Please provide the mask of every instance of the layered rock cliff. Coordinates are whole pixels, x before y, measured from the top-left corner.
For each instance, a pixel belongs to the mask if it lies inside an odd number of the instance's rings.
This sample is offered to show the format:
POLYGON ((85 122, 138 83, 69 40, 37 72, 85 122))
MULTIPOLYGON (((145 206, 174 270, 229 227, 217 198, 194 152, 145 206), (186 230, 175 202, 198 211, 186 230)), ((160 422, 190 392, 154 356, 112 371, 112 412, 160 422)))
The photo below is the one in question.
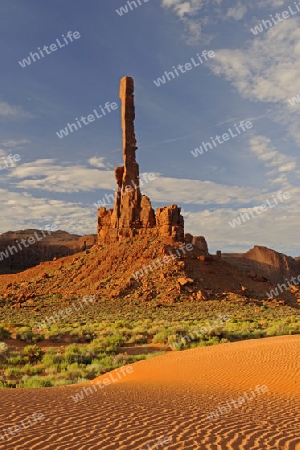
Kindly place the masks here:
POLYGON ((281 253, 275 251, 266 247, 260 246, 255 246, 244 254, 241 256, 245 259, 251 260, 254 263, 256 263, 255 266, 260 272, 265 277, 272 282, 283 282, 287 277, 296 276, 300 275, 300 262, 291 257, 281 253))
POLYGON ((0 235, 0 273, 9 273, 22 271, 37 265, 43 261, 51 261, 54 257, 58 258, 74 254, 89 248, 96 244, 96 235, 88 235, 82 236, 75 234, 70 234, 60 230, 49 233, 48 232, 34 229, 27 229, 19 231, 10 231, 0 235))
POLYGON ((275 284, 285 282, 286 278, 290 279, 291 277, 300 275, 300 261, 289 256, 263 246, 255 246, 244 254, 224 254, 222 257, 232 264, 246 272, 253 278, 262 281, 269 281, 275 284))

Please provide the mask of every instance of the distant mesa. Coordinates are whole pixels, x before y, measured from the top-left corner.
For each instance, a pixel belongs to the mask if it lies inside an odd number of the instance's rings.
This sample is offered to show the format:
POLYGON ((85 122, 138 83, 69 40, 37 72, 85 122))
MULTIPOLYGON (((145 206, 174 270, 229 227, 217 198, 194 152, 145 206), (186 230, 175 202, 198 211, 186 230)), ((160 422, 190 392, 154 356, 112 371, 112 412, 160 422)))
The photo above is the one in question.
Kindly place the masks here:
POLYGON ((14 273, 22 271, 35 266, 45 261, 50 261, 54 258, 60 258, 74 254, 90 248, 96 244, 97 240, 97 236, 93 234, 81 236, 76 234, 71 234, 62 230, 55 231, 50 234, 46 233, 46 237, 42 237, 41 230, 35 229, 25 229, 27 230, 11 231, 0 234, 0 274, 8 273, 14 273), (40 240, 19 251, 17 243, 22 241, 22 239, 27 240, 31 237, 35 236, 35 232, 39 236, 40 240))
POLYGON ((275 251, 266 247, 256 245, 244 254, 223 254, 221 257, 245 272, 249 273, 249 276, 258 281, 269 281, 275 284, 284 282, 286 278, 293 276, 297 277, 300 273, 300 262, 299 258, 293 258, 284 254, 275 251))

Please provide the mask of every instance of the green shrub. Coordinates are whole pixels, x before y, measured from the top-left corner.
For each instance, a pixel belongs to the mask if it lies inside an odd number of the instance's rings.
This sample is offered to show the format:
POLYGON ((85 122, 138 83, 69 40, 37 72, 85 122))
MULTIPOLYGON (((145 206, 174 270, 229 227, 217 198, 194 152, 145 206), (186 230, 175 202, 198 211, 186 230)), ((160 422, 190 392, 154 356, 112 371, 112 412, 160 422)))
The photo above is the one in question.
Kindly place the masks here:
POLYGON ((22 353, 23 355, 23 359, 24 361, 28 361, 31 363, 35 363, 41 360, 44 353, 40 347, 36 345, 29 345, 24 348, 22 353))
POLYGON ((97 335, 91 327, 86 326, 84 327, 80 327, 71 332, 70 335, 72 338, 76 340, 76 342, 90 342, 97 337, 97 335))
POLYGON ((30 377, 26 374, 22 379, 22 381, 16 386, 19 388, 34 388, 49 387, 53 386, 53 383, 47 378, 38 376, 30 377))
POLYGON ((131 336, 128 340, 129 343, 138 344, 146 344, 148 341, 148 337, 146 333, 146 335, 140 334, 139 334, 131 336))
POLYGON ((176 334, 171 334, 167 336, 169 337, 168 338, 167 343, 170 345, 174 344, 176 341, 177 343, 178 337, 176 334))
POLYGON ((219 344, 219 342, 220 342, 218 337, 216 336, 215 336, 211 338, 207 341, 203 343, 207 346, 219 344))
POLYGON ((21 363, 22 359, 21 355, 12 355, 7 358, 7 364, 16 365, 22 364, 21 363))
POLYGON ((33 330, 29 327, 21 327, 16 335, 16 338, 22 341, 24 341, 28 343, 32 343, 33 342, 34 334, 32 331, 33 330))
POLYGON ((5 339, 10 339, 11 337, 11 332, 8 330, 2 327, 0 327, 0 340, 5 339))
POLYGON ((93 359, 92 364, 98 364, 99 366, 99 372, 103 373, 110 370, 114 368, 113 359, 113 357, 109 355, 103 354, 102 355, 98 355, 98 357, 97 359, 93 359))
POLYGON ((2 342, 0 342, 0 361, 6 361, 8 357, 9 351, 9 347, 6 343, 2 342))
POLYGON ((130 358, 130 356, 126 354, 121 354, 115 355, 112 360, 112 363, 115 365, 123 365, 127 363, 127 362, 130 358))
POLYGON ((77 344, 72 344, 67 347, 65 352, 64 359, 66 362, 70 364, 78 362, 81 360, 81 352, 77 344))
POLYGON ((0 381, 0 388, 16 388, 16 383, 14 382, 9 381, 5 382, 4 381, 0 381))
POLYGON ((42 363, 45 368, 46 368, 58 365, 64 360, 63 356, 59 354, 45 353, 42 358, 42 363))
POLYGON ((72 364, 67 367, 67 371, 65 373, 70 380, 74 381, 80 378, 81 378, 85 377, 86 373, 86 370, 78 366, 78 363, 73 363, 75 364, 72 364))
POLYGON ((37 367, 33 367, 29 364, 25 364, 22 368, 21 370, 22 374, 33 375, 37 375, 42 373, 43 372, 43 368, 37 367))
POLYGON ((173 331, 168 330, 164 330, 155 334, 155 335, 153 338, 152 342, 155 343, 167 344, 168 343, 168 339, 169 335, 173 334, 173 331))
POLYGON ((44 369, 46 374, 49 375, 54 375, 60 372, 60 366, 58 365, 53 365, 55 366, 50 366, 44 369))
POLYGON ((99 338, 94 340, 88 347, 90 349, 94 352, 94 356, 95 356, 100 352, 113 353, 117 351, 118 347, 124 344, 124 339, 123 337, 119 335, 114 335, 116 336, 107 336, 104 338, 99 338))
POLYGON ((21 369, 19 368, 13 367, 9 367, 4 371, 4 375, 7 377, 11 377, 11 376, 15 377, 19 377, 19 376, 23 375, 21 369))

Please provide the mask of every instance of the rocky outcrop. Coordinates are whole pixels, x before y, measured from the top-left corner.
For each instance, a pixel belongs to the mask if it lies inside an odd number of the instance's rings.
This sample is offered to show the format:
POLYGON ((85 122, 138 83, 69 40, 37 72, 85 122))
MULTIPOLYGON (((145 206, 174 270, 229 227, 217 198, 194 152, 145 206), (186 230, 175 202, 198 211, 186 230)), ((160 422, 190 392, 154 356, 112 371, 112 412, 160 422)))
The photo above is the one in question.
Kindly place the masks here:
POLYGON ((300 275, 300 261, 284 254, 275 251, 266 247, 260 246, 255 246, 244 254, 223 254, 222 258, 239 268, 248 273, 249 277, 259 282, 269 281, 275 284, 285 282, 286 278, 290 279, 291 277, 300 275))
POLYGON ((244 254, 242 256, 243 259, 252 260, 254 267, 259 274, 267 279, 272 282, 283 282, 286 277, 297 276, 299 275, 300 264, 293 258, 284 254, 275 251, 266 247, 260 246, 255 246, 244 254))
POLYGON ((167 207, 158 208, 156 212, 156 220, 157 226, 159 233, 162 237, 172 237, 175 241, 179 241, 184 242, 184 219, 180 213, 181 209, 177 207, 178 206, 174 204, 167 207))
POLYGON ((204 254, 208 254, 208 246, 206 241, 204 237, 202 236, 193 236, 192 243, 196 248, 202 251, 203 251, 204 254))
POLYGON ((184 241, 184 219, 180 213, 181 209, 175 205, 167 207, 157 208, 156 215, 152 207, 150 199, 146 196, 141 194, 139 179, 139 166, 136 160, 136 153, 137 147, 134 126, 135 115, 134 96, 134 82, 132 78, 128 77, 123 77, 120 83, 120 97, 122 104, 121 120, 123 141, 122 152, 124 164, 125 165, 115 168, 115 175, 117 187, 113 209, 107 210, 103 207, 98 209, 98 245, 116 242, 122 239, 147 234, 161 237, 175 241, 184 241))
POLYGON ((19 231, 9 232, 0 235, 0 273, 9 273, 22 271, 37 265, 43 261, 50 261, 54 258, 58 258, 74 254, 90 248, 96 244, 97 239, 96 235, 86 235, 82 236, 61 231, 50 232, 33 229, 27 229, 19 231))

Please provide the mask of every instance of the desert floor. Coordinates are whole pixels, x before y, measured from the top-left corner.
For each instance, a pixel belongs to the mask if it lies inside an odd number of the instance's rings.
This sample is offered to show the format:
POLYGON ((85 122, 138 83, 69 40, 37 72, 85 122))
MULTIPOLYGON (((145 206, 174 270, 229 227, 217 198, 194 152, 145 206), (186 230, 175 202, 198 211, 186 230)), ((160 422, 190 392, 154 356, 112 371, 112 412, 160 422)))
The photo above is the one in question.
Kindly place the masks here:
POLYGON ((55 450, 62 449, 110 450, 115 449, 180 449, 193 450, 197 449, 220 450, 230 449, 285 450, 300 450, 300 336, 285 336, 218 345, 211 347, 198 348, 180 352, 169 352, 162 356, 132 364, 133 371, 129 374, 112 373, 110 384, 101 389, 95 381, 103 381, 107 375, 89 383, 73 386, 37 389, 0 389, 0 449, 26 450, 31 449, 55 450), (45 419, 25 429, 21 423, 34 413, 43 413, 45 419), (20 425, 21 432, 2 441, 1 437, 6 429, 20 425), (268 392, 258 394, 258 385, 267 387, 268 392), (212 421, 208 416, 215 410, 220 416, 212 421), (76 402, 73 398, 79 391, 84 398, 76 402))

